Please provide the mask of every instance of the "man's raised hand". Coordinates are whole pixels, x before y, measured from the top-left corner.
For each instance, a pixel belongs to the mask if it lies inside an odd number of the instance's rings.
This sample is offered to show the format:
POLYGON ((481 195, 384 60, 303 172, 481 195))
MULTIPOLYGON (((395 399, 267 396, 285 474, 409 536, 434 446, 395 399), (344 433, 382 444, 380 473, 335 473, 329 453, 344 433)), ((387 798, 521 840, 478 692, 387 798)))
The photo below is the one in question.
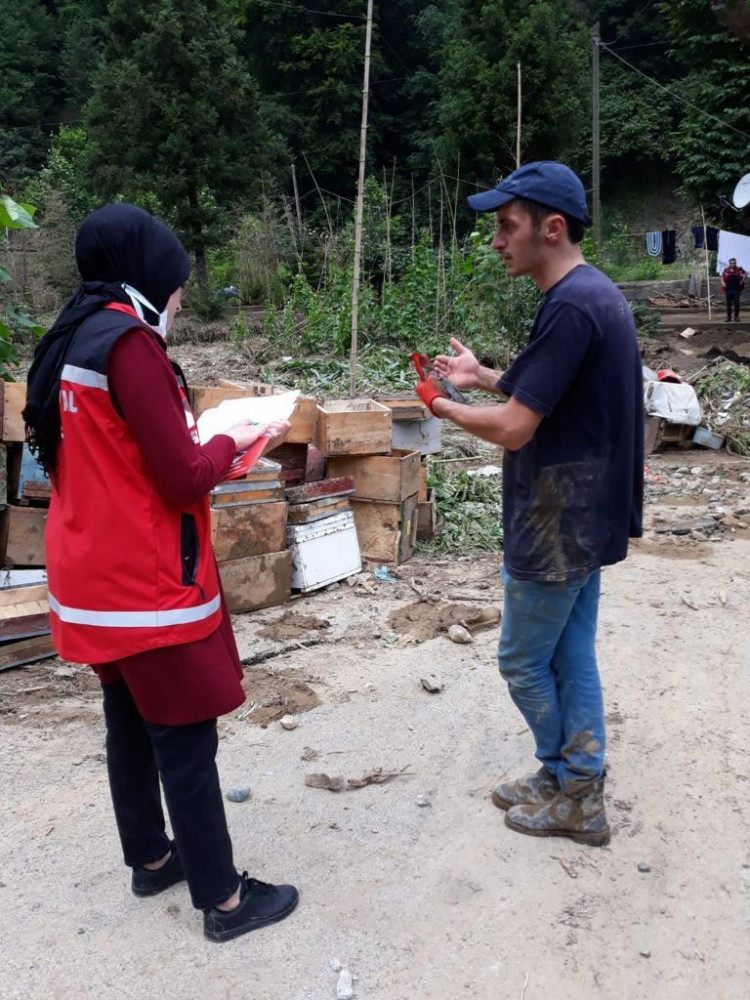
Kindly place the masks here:
POLYGON ((449 343, 454 352, 454 356, 437 355, 434 360, 434 367, 441 376, 447 378, 459 389, 467 389, 478 388, 480 364, 474 354, 457 339, 451 338, 449 343))

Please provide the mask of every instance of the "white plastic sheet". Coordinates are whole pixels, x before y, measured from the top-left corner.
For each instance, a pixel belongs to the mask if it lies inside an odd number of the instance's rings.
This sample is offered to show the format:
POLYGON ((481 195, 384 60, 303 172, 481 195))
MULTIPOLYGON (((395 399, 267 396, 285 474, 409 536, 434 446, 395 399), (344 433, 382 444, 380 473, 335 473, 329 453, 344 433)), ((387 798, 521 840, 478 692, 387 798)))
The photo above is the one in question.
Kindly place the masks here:
POLYGON ((701 424, 701 411, 698 399, 693 387, 686 383, 679 383, 652 381, 644 382, 644 401, 646 414, 662 417, 671 423, 684 424, 695 426, 701 424))

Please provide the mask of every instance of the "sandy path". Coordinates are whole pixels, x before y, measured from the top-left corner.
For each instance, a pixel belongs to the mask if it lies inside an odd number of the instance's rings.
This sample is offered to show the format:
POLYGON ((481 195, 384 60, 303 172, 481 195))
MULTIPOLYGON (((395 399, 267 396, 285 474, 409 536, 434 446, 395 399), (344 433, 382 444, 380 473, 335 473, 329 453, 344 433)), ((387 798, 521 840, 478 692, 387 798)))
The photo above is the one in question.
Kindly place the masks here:
MULTIPOLYGON (((232 718, 222 723, 220 766, 225 784, 248 780, 254 790, 250 802, 227 806, 239 864, 262 877, 295 880, 304 898, 297 914, 282 924, 223 946, 206 943, 183 886, 152 900, 138 901, 129 893, 110 810, 96 701, 86 692, 40 706, 25 718, 22 704, 0 724, 2 839, 0 843, 0 997, 42 1000, 228 996, 258 1000, 321 1000, 335 996, 334 956, 353 971, 357 997, 372 1000, 481 998, 622 1000, 628 998, 740 1000, 750 990, 748 784, 750 541, 736 540, 696 548, 697 558, 667 558, 654 542, 605 575, 600 648, 609 720, 609 813, 616 834, 607 849, 589 849, 562 841, 525 838, 509 832, 485 794, 500 774, 513 774, 532 766, 530 738, 503 688, 494 663, 496 628, 480 633, 472 646, 459 647, 442 638, 400 649, 382 639, 361 648, 372 629, 387 631, 384 612, 397 601, 384 584, 373 597, 345 588, 295 603, 295 610, 330 617, 335 641, 268 662, 274 672, 293 667, 313 681, 322 705, 303 715, 293 733, 232 718), (303 775, 311 769, 356 776, 373 767, 408 767, 412 774, 385 785, 338 794, 303 787, 303 775), (439 670, 447 686, 439 696, 422 692, 417 677, 427 667, 439 670), (300 760, 305 746, 319 751, 314 762, 300 760), (415 804, 420 794, 430 795, 431 807, 415 804)), ((453 577, 492 571, 492 559, 451 567, 453 577)), ((250 650, 258 622, 246 616, 240 629, 242 646, 250 650)), ((53 668, 48 665, 23 672, 31 688, 53 668)))

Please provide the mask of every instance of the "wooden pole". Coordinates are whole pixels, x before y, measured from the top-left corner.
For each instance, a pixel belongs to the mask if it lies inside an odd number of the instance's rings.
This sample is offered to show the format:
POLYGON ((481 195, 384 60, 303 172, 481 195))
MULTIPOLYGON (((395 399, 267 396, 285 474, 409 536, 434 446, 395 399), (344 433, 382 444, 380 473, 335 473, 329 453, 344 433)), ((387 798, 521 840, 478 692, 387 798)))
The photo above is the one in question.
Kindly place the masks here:
POLYGON ((600 70, 599 35, 600 29, 599 20, 592 27, 592 217, 594 242, 597 252, 601 247, 601 213, 600 190, 600 70))
POLYGON ((522 75, 521 62, 517 61, 517 121, 516 144, 516 168, 518 169, 521 164, 521 135, 522 113, 522 75))
POLYGON ((709 254, 707 244, 707 236, 705 218, 703 206, 701 206, 705 263, 706 270, 707 288, 706 296, 707 300, 708 319, 712 319, 712 311, 710 289, 710 277, 709 254))
POLYGON ((291 162, 291 169, 296 212, 298 227, 298 232, 300 247, 301 249, 303 227, 302 218, 301 205, 294 162, 291 162))
POLYGON ((367 9, 362 109, 360 140, 358 181, 355 220, 354 269, 352 287, 350 370, 350 390, 352 397, 356 396, 356 383, 358 343, 359 295, 362 249, 364 194, 368 120, 370 61, 373 13, 373 0, 368 0, 367 9))

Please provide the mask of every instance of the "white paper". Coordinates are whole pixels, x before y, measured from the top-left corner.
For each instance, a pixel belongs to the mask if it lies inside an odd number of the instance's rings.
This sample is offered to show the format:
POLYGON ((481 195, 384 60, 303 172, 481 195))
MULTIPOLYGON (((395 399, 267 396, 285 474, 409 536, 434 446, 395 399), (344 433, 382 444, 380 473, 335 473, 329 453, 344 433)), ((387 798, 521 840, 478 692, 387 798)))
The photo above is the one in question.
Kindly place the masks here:
POLYGON ((266 424, 290 419, 301 391, 294 390, 276 395, 254 397, 247 397, 225 400, 217 407, 208 409, 202 413, 197 422, 200 443, 204 444, 214 436, 225 432, 240 421, 247 420, 260 424, 266 424))

